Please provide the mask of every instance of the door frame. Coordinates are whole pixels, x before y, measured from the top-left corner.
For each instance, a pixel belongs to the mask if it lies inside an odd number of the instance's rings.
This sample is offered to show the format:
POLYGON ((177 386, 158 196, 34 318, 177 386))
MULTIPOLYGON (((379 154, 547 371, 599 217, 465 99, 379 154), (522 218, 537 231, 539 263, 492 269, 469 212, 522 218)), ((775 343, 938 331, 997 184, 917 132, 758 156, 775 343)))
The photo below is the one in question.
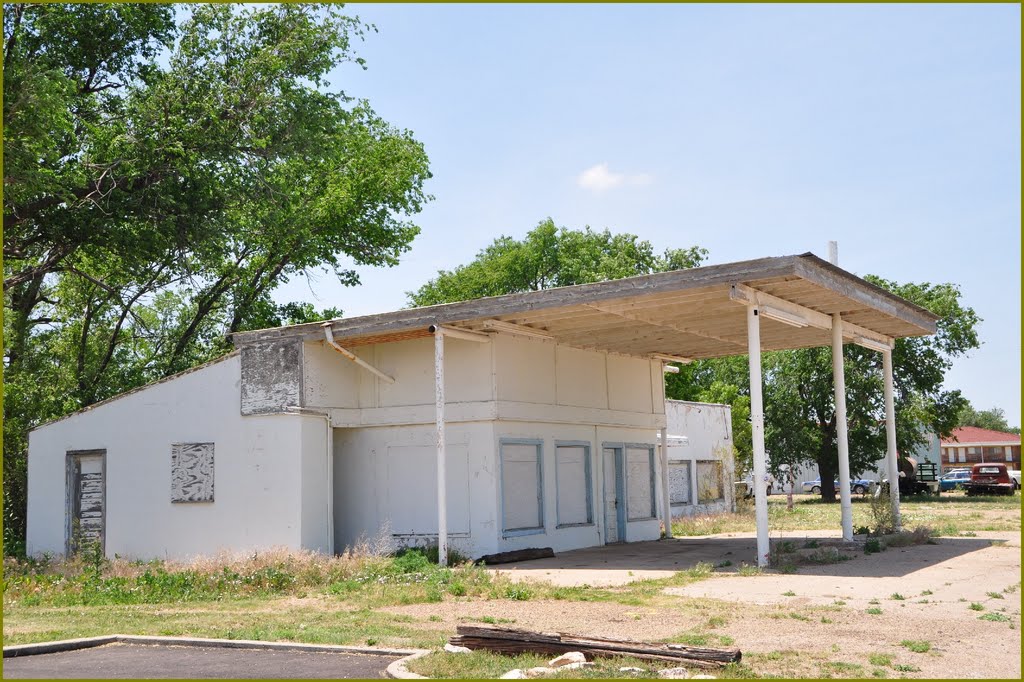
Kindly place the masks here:
POLYGON ((106 471, 106 449, 92 449, 90 450, 70 450, 66 452, 65 515, 65 553, 69 558, 76 549, 73 542, 73 527, 76 510, 80 502, 77 492, 78 488, 77 483, 80 472, 82 459, 88 457, 100 457, 102 519, 99 538, 100 548, 105 557, 105 543, 107 512, 106 495, 107 476, 106 471))
POLYGON ((604 545, 626 542, 625 472, 625 445, 621 443, 602 443, 602 513, 602 525, 604 532, 604 545), (607 514, 607 476, 605 450, 610 450, 614 451, 613 460, 614 464, 616 507, 617 536, 614 540, 608 537, 607 514))

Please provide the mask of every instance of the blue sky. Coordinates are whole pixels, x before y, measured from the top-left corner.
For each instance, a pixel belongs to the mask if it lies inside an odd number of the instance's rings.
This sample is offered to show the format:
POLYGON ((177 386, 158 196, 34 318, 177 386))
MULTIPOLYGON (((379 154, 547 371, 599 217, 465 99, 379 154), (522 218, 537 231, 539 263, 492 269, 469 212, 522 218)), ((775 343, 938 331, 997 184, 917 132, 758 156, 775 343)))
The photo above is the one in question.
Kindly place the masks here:
POLYGON ((1016 5, 778 6, 756 5, 349 5, 349 10, 379 28, 357 49, 370 68, 340 67, 331 84, 368 100, 387 121, 412 131, 426 146, 434 176, 426 189, 436 197, 416 219, 423 232, 398 267, 360 270, 363 286, 344 289, 326 275, 292 281, 277 292, 277 301, 310 300, 319 307, 338 306, 350 317, 406 307, 406 295, 437 273, 465 262, 501 233, 520 237, 548 215, 559 225, 633 232, 659 249, 700 245, 710 250, 709 264, 811 251, 826 258, 828 240, 838 240, 841 267, 900 281, 955 282, 981 318, 982 348, 958 362, 946 378, 979 408, 1002 407, 1012 425, 1020 425, 1020 186, 1020 7, 1016 5))

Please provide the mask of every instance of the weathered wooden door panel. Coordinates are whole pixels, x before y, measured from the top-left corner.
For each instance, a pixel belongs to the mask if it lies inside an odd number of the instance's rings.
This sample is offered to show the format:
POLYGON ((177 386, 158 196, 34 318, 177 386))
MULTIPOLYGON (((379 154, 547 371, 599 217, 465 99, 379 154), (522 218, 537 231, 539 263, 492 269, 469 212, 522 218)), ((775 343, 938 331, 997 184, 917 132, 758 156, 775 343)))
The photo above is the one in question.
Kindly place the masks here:
POLYGON ((68 484, 67 509, 67 553, 72 554, 85 548, 98 546, 100 551, 104 552, 105 530, 105 451, 88 451, 84 452, 69 452, 67 459, 67 480, 68 484))

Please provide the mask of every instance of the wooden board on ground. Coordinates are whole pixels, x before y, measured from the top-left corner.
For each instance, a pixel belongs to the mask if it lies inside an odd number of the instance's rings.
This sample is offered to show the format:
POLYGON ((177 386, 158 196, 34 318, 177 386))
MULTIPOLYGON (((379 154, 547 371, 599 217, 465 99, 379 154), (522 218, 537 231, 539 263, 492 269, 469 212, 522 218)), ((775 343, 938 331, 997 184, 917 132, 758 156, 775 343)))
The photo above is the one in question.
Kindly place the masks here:
POLYGON ((555 555, 552 548, 548 547, 544 548, 530 548, 485 555, 479 558, 476 563, 481 564, 491 565, 516 562, 544 558, 553 558, 555 555))
POLYGON ((574 651, 582 652, 589 660, 598 657, 628 656, 641 659, 682 662, 706 668, 713 668, 740 661, 742 655, 739 649, 727 648, 708 648, 662 643, 642 642, 575 635, 563 633, 539 633, 520 629, 465 625, 458 625, 456 636, 451 638, 450 643, 472 649, 484 649, 498 653, 509 654, 527 653, 558 654, 574 651))

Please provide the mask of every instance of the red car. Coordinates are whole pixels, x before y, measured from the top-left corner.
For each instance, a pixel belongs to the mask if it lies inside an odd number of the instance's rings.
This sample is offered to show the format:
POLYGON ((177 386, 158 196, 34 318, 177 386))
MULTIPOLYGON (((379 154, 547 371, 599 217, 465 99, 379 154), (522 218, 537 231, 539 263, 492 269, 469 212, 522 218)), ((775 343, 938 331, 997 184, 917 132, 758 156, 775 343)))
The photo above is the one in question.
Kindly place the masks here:
POLYGON ((998 463, 979 463, 973 465, 969 482, 964 485, 967 495, 998 494, 1013 495, 1015 486, 1004 464, 998 463))

